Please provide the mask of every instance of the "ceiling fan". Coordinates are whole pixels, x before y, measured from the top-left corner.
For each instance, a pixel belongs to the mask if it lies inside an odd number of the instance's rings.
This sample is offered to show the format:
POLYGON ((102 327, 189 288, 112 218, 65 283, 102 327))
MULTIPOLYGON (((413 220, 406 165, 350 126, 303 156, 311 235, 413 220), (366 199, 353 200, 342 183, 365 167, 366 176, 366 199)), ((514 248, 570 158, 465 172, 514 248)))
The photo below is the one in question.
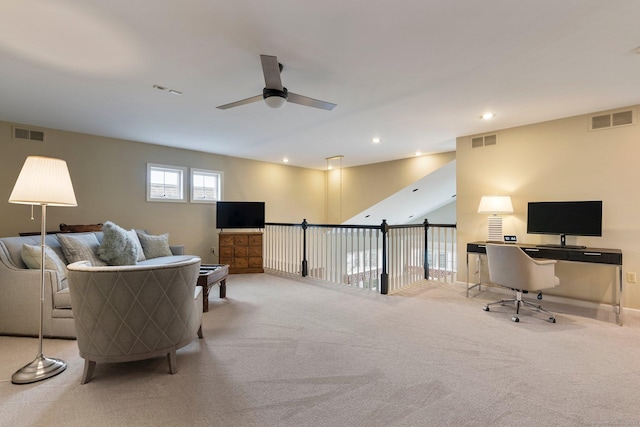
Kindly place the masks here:
POLYGON ((223 110, 259 101, 264 100, 267 105, 273 108, 281 108, 287 101, 301 105, 328 110, 332 110, 337 104, 326 102, 290 92, 282 85, 280 73, 284 67, 279 63, 276 56, 260 55, 265 82, 265 87, 262 94, 242 100, 215 107, 223 110))

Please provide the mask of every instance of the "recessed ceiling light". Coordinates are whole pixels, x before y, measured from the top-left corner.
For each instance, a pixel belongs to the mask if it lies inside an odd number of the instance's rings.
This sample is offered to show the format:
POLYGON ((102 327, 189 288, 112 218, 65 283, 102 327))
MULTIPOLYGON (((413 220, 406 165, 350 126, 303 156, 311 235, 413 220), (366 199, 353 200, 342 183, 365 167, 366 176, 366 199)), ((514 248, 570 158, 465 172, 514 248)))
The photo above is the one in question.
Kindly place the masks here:
POLYGON ((289 159, 285 157, 285 159, 284 157, 282 161, 285 163, 288 163, 289 161, 289 159))
POLYGON ((420 151, 416 151, 415 154, 415 156, 421 156, 422 153, 420 151))
POLYGON ((381 142, 381 139, 378 137, 373 137, 371 141, 376 144, 381 142))
POLYGON ((481 117, 483 120, 487 120, 491 119, 495 117, 495 114, 491 113, 486 113, 481 116, 481 117))

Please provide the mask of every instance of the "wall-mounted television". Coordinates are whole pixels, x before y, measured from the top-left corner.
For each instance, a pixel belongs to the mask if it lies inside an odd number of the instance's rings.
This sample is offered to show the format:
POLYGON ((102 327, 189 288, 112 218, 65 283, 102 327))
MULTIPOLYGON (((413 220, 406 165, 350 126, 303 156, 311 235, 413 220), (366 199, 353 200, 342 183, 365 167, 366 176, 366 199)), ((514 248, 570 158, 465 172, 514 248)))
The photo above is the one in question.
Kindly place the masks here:
POLYGON ((220 229, 249 228, 265 228, 265 202, 246 202, 220 201, 216 203, 216 228, 220 229))
POLYGON ((566 247, 566 235, 585 236, 602 236, 602 201, 557 201, 552 202, 528 202, 527 229, 527 233, 532 234, 545 234, 560 235, 561 241, 559 246, 566 247))

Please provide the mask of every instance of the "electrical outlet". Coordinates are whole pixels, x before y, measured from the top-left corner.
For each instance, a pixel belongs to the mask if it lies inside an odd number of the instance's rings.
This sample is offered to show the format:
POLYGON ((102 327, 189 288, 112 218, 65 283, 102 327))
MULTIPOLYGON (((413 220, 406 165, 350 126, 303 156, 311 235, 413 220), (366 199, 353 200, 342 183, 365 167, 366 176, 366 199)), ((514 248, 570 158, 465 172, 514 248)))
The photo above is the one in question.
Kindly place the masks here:
POLYGON ((627 282, 630 283, 636 283, 636 272, 627 272, 626 274, 627 282))

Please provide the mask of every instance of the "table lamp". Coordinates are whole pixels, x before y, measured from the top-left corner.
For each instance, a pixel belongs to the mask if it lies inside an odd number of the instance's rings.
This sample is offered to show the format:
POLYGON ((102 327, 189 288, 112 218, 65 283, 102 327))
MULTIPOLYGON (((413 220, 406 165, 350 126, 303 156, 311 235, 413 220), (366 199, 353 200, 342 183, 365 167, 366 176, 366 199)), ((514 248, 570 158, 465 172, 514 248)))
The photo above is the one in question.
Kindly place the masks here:
POLYGON ((40 279, 41 285, 40 300, 39 345, 38 354, 34 360, 21 368, 12 375, 12 384, 24 384, 31 383, 49 378, 58 374, 65 370, 67 366, 65 361, 44 356, 43 351, 43 318, 45 275, 45 260, 46 210, 47 206, 77 206, 75 195, 66 162, 60 159, 36 156, 28 156, 19 175, 9 199, 9 203, 36 205, 40 205, 42 210, 41 223, 41 248, 40 279))
POLYGON ((497 215, 501 213, 513 213, 513 208, 510 196, 482 196, 478 210, 478 213, 491 214, 488 218, 488 241, 493 242, 503 242, 502 221, 502 217, 497 215))

